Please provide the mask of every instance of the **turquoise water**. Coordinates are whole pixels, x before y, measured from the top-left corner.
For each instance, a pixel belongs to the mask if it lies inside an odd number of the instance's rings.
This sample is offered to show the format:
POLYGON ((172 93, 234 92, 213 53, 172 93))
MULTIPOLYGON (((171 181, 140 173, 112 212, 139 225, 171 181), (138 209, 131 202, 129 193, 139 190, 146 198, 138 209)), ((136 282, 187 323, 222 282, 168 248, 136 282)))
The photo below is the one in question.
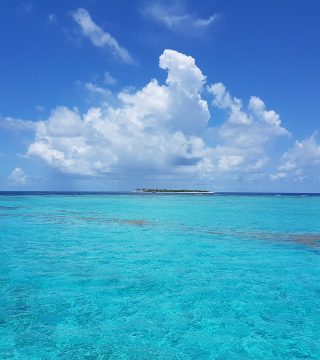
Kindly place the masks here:
POLYGON ((232 360, 247 359, 320 359, 320 197, 267 196, 147 195, 105 195, 0 196, 0 359, 203 359, 232 360))

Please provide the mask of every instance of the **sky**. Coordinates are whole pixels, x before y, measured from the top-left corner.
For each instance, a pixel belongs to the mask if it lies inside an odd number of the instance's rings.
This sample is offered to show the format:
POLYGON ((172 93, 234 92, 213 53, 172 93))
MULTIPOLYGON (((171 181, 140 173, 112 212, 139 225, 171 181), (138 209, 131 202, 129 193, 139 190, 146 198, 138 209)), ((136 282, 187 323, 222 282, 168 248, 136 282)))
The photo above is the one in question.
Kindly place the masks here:
POLYGON ((316 0, 186 0, 156 1, 102 0, 64 1, 32 0, 28 1, 2 0, 0 7, 0 190, 103 191, 133 190, 138 187, 195 188, 219 191, 320 192, 320 2, 316 0))

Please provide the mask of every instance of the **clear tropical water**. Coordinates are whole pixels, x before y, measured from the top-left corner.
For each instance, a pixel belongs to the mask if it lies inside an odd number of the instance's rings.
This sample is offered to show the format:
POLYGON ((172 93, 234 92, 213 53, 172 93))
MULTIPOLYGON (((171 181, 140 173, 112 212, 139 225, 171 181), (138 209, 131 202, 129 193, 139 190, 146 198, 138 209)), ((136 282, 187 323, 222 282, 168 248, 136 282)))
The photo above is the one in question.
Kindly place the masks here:
POLYGON ((274 196, 140 195, 107 195, 11 196, 1 194, 0 202, 0 359, 215 359, 219 360, 260 359, 320 359, 320 197, 274 196))

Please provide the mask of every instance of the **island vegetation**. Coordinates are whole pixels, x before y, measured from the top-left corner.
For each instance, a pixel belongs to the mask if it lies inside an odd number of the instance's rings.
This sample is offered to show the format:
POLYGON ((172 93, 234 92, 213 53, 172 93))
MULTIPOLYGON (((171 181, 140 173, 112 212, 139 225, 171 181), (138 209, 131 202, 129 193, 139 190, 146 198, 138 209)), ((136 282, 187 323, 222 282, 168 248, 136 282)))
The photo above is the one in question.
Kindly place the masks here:
POLYGON ((209 193, 211 192, 207 190, 189 189, 171 189, 147 188, 138 188, 134 191, 138 192, 149 193, 209 193))

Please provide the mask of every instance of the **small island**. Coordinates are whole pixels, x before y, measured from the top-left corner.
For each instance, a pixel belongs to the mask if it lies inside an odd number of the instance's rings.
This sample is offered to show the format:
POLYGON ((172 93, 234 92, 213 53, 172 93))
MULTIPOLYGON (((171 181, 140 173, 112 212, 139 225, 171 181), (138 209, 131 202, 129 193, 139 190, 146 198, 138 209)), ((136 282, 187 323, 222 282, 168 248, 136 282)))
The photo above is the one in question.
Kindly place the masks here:
POLYGON ((136 192, 147 193, 204 193, 208 194, 213 192, 207 191, 209 190, 187 189, 167 189, 149 188, 138 188, 134 191, 136 192))

